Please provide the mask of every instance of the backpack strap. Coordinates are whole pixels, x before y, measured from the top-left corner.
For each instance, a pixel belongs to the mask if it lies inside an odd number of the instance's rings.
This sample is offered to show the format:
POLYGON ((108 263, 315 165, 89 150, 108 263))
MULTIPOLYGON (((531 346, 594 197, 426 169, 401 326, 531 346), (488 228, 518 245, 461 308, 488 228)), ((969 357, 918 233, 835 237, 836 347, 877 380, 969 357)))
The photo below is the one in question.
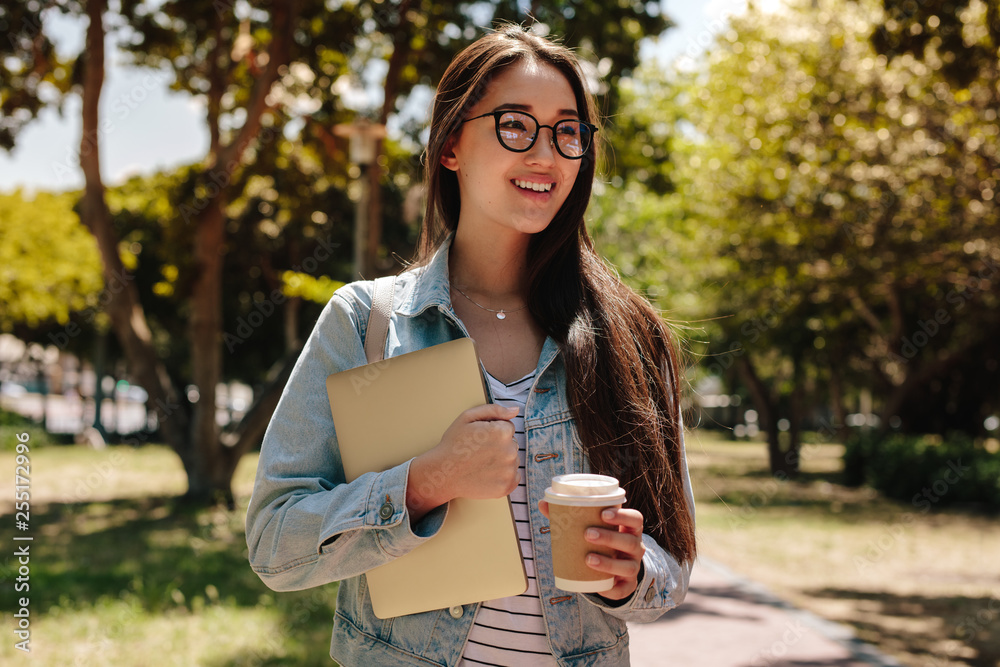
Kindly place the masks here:
POLYGON ((367 363, 373 363, 383 361, 389 328, 389 322, 392 310, 395 280, 396 275, 379 278, 374 280, 373 299, 368 321, 364 345, 367 363))

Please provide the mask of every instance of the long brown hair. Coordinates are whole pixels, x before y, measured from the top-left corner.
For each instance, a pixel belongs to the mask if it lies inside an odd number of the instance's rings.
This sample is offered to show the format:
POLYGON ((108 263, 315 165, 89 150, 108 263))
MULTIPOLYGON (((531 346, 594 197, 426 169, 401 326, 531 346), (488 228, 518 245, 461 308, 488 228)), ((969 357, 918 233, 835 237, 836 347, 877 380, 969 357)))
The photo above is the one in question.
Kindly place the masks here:
MULTIPOLYGON (((568 376, 568 393, 579 436, 594 471, 620 478, 630 505, 644 515, 644 530, 678 560, 692 562, 695 555, 694 523, 683 485, 678 353, 669 329, 649 303, 620 281, 595 252, 584 222, 599 152, 595 140, 585 156, 570 194, 547 228, 532 237, 528 251, 528 308, 545 332, 560 344, 568 376)), ((434 102, 425 166, 426 210, 418 250, 418 262, 425 262, 458 225, 461 202, 456 173, 443 168, 440 161, 448 139, 457 134, 469 110, 483 98, 492 79, 505 68, 524 59, 547 63, 561 72, 573 88, 581 120, 597 124, 597 111, 576 57, 569 49, 507 24, 476 41, 456 56, 441 79, 434 102)))

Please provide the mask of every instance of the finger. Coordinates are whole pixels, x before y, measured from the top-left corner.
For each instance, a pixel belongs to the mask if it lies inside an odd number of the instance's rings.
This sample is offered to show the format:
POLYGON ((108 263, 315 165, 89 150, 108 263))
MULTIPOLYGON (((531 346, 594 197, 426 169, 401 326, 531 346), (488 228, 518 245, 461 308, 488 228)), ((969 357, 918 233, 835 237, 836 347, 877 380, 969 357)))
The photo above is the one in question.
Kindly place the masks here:
POLYGON ((548 502, 544 500, 540 500, 538 503, 538 507, 541 512, 545 518, 549 519, 549 506, 548 502))
POLYGON ((477 421, 508 421, 517 416, 518 411, 518 407, 506 407, 496 404, 483 404, 469 409, 462 413, 464 420, 469 423, 477 421))
POLYGON ((639 510, 623 508, 608 508, 602 512, 601 517, 605 522, 625 529, 625 531, 635 534, 641 534, 643 531, 643 516, 639 510))
POLYGON ((609 547, 637 559, 641 559, 645 551, 641 537, 630 533, 617 532, 590 526, 585 532, 584 537, 589 542, 609 547))
POLYGON ((586 564, 592 569, 618 577, 621 577, 630 581, 635 582, 640 570, 640 562, 629 558, 613 558, 594 553, 589 553, 586 560, 586 564))

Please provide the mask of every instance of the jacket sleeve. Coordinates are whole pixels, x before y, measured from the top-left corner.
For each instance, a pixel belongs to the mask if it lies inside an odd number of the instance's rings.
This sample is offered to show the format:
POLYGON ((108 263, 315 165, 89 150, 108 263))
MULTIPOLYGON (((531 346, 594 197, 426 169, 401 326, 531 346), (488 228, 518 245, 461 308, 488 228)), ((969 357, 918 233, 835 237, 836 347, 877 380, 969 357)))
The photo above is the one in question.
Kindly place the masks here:
POLYGON ((280 591, 304 589, 355 576, 407 553, 437 533, 443 523, 448 505, 437 508, 412 525, 405 500, 410 461, 378 473, 367 473, 347 484, 339 451, 326 388, 327 375, 365 364, 363 343, 371 301, 371 293, 356 283, 339 290, 326 306, 295 365, 266 432, 261 449, 253 493, 245 522, 250 565, 268 587, 280 591))
MULTIPOLYGON (((585 594, 583 598, 600 607, 607 613, 628 622, 651 622, 683 602, 687 592, 693 562, 680 562, 647 534, 643 534, 642 538, 645 549, 637 588, 630 598, 613 604, 595 594, 585 594)), ((689 509, 694 520, 694 502, 687 463, 682 441, 682 461, 684 487, 689 509)))

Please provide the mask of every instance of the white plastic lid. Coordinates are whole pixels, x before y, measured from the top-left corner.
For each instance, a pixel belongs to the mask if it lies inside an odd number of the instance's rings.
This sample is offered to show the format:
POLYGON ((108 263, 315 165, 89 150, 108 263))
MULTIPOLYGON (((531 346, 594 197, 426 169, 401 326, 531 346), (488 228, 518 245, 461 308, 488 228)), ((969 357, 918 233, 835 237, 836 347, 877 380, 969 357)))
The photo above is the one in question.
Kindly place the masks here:
POLYGON ((609 476, 579 473, 555 476, 551 481, 551 485, 545 492, 546 499, 557 501, 565 500, 575 504, 586 504, 606 502, 615 503, 623 502, 625 494, 624 489, 620 488, 618 480, 609 476))

